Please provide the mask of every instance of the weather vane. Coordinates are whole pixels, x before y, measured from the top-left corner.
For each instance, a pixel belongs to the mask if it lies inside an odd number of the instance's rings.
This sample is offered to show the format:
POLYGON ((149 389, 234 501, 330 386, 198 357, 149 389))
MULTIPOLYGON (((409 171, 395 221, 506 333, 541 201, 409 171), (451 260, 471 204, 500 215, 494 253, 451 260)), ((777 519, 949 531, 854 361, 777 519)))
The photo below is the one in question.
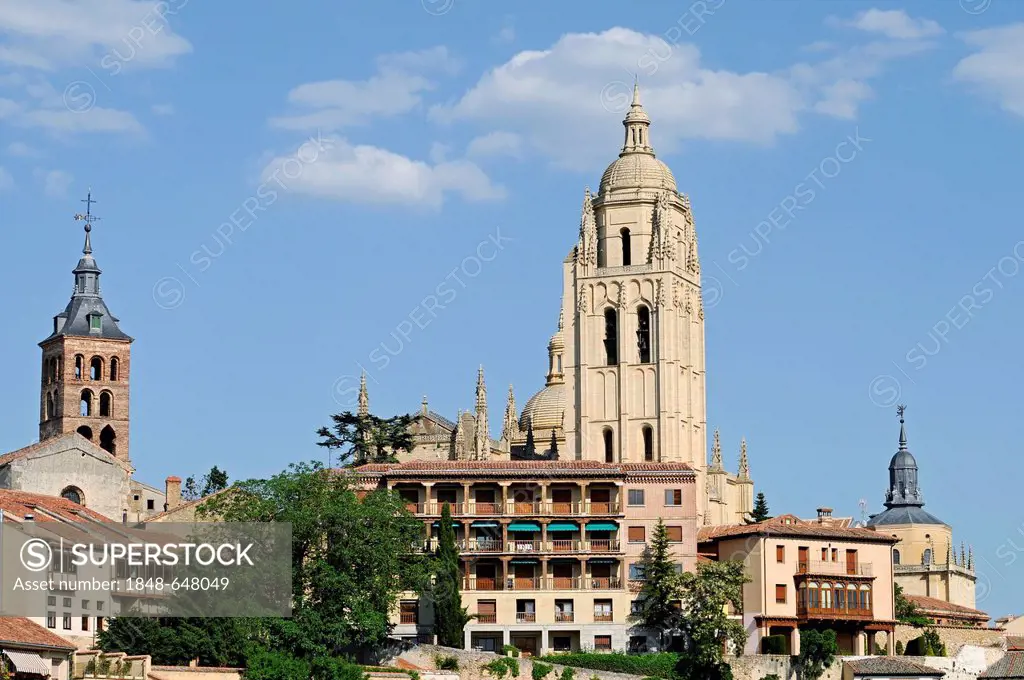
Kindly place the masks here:
POLYGON ((905 404, 901 404, 897 406, 897 412, 898 416, 902 422, 906 408, 907 408, 905 404))
POLYGON ((75 221, 85 221, 85 231, 87 232, 91 231, 91 223, 102 218, 100 218, 91 214, 91 205, 97 202, 91 198, 91 188, 89 188, 86 199, 80 201, 87 204, 87 210, 85 214, 77 213, 74 217, 75 221))

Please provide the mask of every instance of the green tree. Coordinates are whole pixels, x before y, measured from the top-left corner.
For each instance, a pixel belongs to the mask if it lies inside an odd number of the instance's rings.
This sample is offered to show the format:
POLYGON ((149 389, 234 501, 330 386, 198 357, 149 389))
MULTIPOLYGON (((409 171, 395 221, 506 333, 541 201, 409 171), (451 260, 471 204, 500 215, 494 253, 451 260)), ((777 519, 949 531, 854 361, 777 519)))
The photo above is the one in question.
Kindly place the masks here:
POLYGON ((450 506, 446 503, 442 509, 439 534, 439 546, 434 561, 434 584, 431 590, 435 615, 435 629, 438 636, 438 643, 443 646, 460 648, 464 647, 464 628, 471 618, 466 608, 462 606, 462 600, 460 584, 462 576, 459 567, 459 554, 456 544, 450 506))
POLYGON ((189 501, 198 500, 218 491, 225 489, 228 485, 228 474, 224 471, 220 470, 217 466, 213 466, 209 472, 197 481, 195 476, 189 476, 185 481, 182 488, 182 496, 184 500, 189 501))
POLYGON ((122 651, 129 655, 150 654, 158 665, 184 665, 197 657, 204 666, 226 666, 235 667, 245 664, 249 636, 252 631, 252 620, 219 618, 154 618, 119 616, 109 621, 105 629, 98 633, 98 646, 105 651, 122 651))
POLYGON ((741 621, 729 617, 728 609, 738 614, 743 612, 743 585, 751 580, 745 575, 742 561, 699 562, 696 573, 686 571, 680 575, 681 615, 679 628, 686 642, 686 654, 682 654, 677 669, 680 676, 692 680, 729 680, 733 675, 723 656, 725 646, 730 646, 737 656, 742 654, 747 637, 747 633, 741 621))
POLYGON ((811 629, 806 629, 800 631, 800 638, 801 652, 798 659, 801 680, 818 680, 832 663, 839 651, 835 631, 830 629, 822 631, 811 629))
POLYGON ((679 630, 682 614, 680 606, 682 584, 680 575, 670 553, 669 546, 669 539, 664 522, 660 518, 650 543, 645 550, 640 565, 643 576, 643 582, 636 601, 636 610, 629 617, 630 621, 645 629, 656 632, 659 638, 659 648, 666 649, 674 632, 679 630))
POLYGON ((895 584, 894 589, 894 595, 895 615, 898 621, 909 624, 915 627, 921 628, 932 624, 932 620, 919 611, 916 605, 908 600, 905 596, 902 588, 899 584, 895 584))
POLYGON ((763 492, 758 492, 751 515, 754 522, 759 522, 767 520, 771 518, 769 508, 765 496, 763 492))
POLYGON ((400 415, 385 419, 370 414, 362 416, 347 411, 330 416, 334 424, 330 427, 322 427, 316 432, 320 439, 317 444, 332 451, 339 450, 339 464, 352 466, 373 463, 396 462, 396 452, 410 452, 414 445, 412 434, 409 428, 414 419, 409 415, 400 415))

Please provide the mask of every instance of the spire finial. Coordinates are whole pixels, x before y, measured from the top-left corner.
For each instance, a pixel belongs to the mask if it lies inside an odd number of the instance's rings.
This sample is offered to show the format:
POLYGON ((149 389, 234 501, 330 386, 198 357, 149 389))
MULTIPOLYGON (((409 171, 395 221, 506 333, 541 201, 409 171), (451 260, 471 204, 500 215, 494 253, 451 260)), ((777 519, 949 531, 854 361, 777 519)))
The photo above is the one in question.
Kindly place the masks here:
POLYGON ((631 105, 634 106, 641 106, 640 95, 639 90, 638 79, 638 75, 634 73, 634 80, 633 97, 631 105))
POLYGON ((738 475, 740 479, 745 480, 749 478, 749 464, 747 452, 747 446, 745 437, 741 439, 741 447, 739 463, 738 475))
POLYGON ((904 424, 904 414, 907 407, 903 404, 897 405, 897 412, 900 424, 901 425, 899 439, 899 451, 907 451, 907 441, 904 424))
POLYGON ((720 441, 720 437, 718 429, 716 428, 713 434, 712 459, 711 466, 712 470, 722 470, 722 459, 720 441))
POLYGON ((424 394, 421 403, 421 407, 422 413, 425 417, 428 413, 428 400, 427 395, 424 394))
POLYGON ((369 415, 369 408, 368 395, 365 370, 361 374, 358 398, 357 415, 361 417, 365 417, 369 415))
POLYGON ((102 219, 91 214, 91 205, 96 202, 91 197, 91 186, 87 192, 87 198, 80 201, 87 204, 87 209, 85 214, 78 213, 74 215, 74 221, 84 221, 85 240, 83 248, 83 254, 88 255, 92 253, 90 233, 92 229, 92 222, 102 219))

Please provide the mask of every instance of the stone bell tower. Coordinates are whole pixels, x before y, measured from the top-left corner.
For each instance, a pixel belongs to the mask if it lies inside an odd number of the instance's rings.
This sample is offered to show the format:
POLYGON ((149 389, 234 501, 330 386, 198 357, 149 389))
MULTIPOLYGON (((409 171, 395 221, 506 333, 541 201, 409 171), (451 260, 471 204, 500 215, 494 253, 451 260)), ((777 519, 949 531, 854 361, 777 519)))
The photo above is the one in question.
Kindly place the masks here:
POLYGON ((75 284, 72 296, 65 310, 54 317, 52 333, 40 343, 42 358, 39 438, 43 440, 71 432, 77 432, 119 459, 129 461, 129 405, 130 349, 133 339, 120 330, 117 318, 111 314, 101 296, 100 279, 101 272, 92 254, 91 233, 96 217, 91 214, 91 192, 84 201, 87 205, 87 213, 74 216, 77 221, 84 222, 85 238, 82 256, 74 270, 75 284))
MULTIPOLYGON (((698 490, 705 487, 706 449, 704 316, 696 235, 689 198, 679 192, 671 170, 655 155, 649 136, 650 120, 640 101, 639 88, 635 87, 632 104, 624 119, 625 140, 618 158, 605 170, 597 196, 585 191, 578 243, 564 265, 562 312, 565 319, 565 381, 572 389, 565 410, 567 457, 617 462, 683 462, 698 471, 698 490)), ((698 514, 706 513, 706 494, 698 494, 698 514)))

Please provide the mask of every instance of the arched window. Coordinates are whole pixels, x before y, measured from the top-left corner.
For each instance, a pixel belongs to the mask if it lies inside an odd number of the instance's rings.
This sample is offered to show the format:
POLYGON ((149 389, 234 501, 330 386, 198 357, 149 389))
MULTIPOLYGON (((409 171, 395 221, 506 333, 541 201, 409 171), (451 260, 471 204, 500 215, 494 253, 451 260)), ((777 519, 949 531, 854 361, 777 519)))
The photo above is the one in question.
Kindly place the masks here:
POLYGON ((899 550, 898 550, 893 549, 893 564, 897 565, 901 563, 901 556, 899 550))
POLYGON ((93 433, 91 428, 87 426, 81 426, 75 431, 79 434, 85 438, 91 441, 93 438, 93 433))
POLYGON ((642 429, 644 460, 648 462, 654 461, 653 440, 653 431, 651 427, 645 424, 642 429))
POLYGON ((82 379, 83 375, 84 367, 84 357, 81 355, 76 355, 75 360, 75 370, 74 377, 77 379, 82 379))
POLYGON ((650 311, 646 306, 642 305, 637 308, 637 342, 639 358, 639 363, 651 363, 651 340, 650 317, 650 311))
POLYGON ((82 491, 78 488, 73 486, 69 486, 61 491, 61 497, 80 505, 84 505, 82 491))
POLYGON ((100 417, 110 417, 112 414, 112 396, 110 392, 105 391, 100 394, 99 413, 100 417))
POLYGON ((100 447, 113 455, 116 455, 116 434, 113 428, 108 424, 100 433, 100 447))
POLYGON ((808 607, 813 608, 817 608, 820 606, 819 593, 819 588, 817 582, 810 582, 808 585, 808 607))
POLYGON ((119 378, 119 359, 116 357, 112 357, 110 360, 110 381, 117 381, 119 378))
POLYGON ((616 310, 612 308, 607 308, 604 313, 605 323, 605 332, 604 343, 606 354, 606 365, 612 366, 618 364, 617 342, 617 314, 616 310))
POLYGON ((606 428, 603 432, 605 462, 610 463, 614 462, 614 447, 613 434, 612 430, 606 428))
POLYGON ((103 361, 101 357, 95 356, 90 360, 90 380, 103 380, 103 361))
POLYGON ((54 401, 52 393, 48 393, 46 397, 46 411, 45 415, 47 421, 48 420, 54 417, 54 401))
POLYGON ((806 583, 799 583, 798 599, 798 603, 800 607, 806 607, 808 600, 807 592, 807 587, 806 583))
POLYGON ((821 607, 824 609, 832 609, 832 592, 831 584, 826 583, 821 586, 821 607))
POLYGON ((922 564, 927 565, 932 564, 932 552, 930 548, 925 550, 922 556, 922 564))
POLYGON ((622 263, 625 267, 631 264, 631 253, 630 232, 628 228, 622 228, 620 232, 622 255, 622 263))
POLYGON ((80 416, 91 416, 93 408, 93 392, 87 389, 82 391, 80 399, 80 416))
POLYGON ((842 584, 837 583, 835 586, 834 597, 835 595, 835 605, 836 609, 842 610, 846 608, 846 591, 842 584))
POLYGON ((866 585, 862 585, 860 588, 860 608, 863 610, 871 610, 871 595, 870 586, 866 585))

